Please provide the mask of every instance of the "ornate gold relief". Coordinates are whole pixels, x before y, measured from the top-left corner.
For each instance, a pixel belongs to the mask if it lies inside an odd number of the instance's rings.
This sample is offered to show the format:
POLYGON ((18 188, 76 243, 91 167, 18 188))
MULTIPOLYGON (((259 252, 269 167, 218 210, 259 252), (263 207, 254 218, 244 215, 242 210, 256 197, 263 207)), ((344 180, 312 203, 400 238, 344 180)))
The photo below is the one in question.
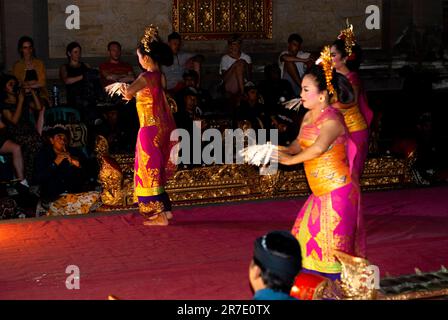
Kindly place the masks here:
MULTIPOLYGON (((303 168, 293 171, 284 171, 280 170, 275 175, 267 176, 260 175, 260 171, 257 167, 246 165, 215 165, 217 166, 201 167, 189 170, 179 170, 167 184, 166 189, 174 205, 188 205, 220 203, 250 200, 281 198, 289 198, 308 195, 310 191, 303 168)), ((385 157, 369 159, 366 164, 366 168, 362 180, 362 190, 382 190, 402 187, 412 182, 407 178, 409 170, 409 161, 385 157)), ((134 166, 134 157, 130 155, 113 155, 114 158, 119 165, 123 174, 125 196, 123 209, 133 205, 133 188, 127 186, 132 186, 134 166)), ((108 184, 103 184, 107 189, 108 184)), ((104 181, 104 176, 100 177, 104 181)))
POLYGON ((228 38, 232 33, 239 33, 243 38, 256 39, 272 39, 272 0, 173 0, 173 29, 183 35, 186 40, 216 40, 228 38))

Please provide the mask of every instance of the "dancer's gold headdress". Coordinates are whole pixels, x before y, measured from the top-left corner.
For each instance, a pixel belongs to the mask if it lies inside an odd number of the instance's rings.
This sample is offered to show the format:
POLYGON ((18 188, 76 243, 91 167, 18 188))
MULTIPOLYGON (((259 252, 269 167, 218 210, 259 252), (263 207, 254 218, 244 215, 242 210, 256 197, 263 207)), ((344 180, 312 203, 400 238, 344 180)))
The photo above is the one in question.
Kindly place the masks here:
POLYGON ((331 55, 331 50, 330 46, 326 46, 321 53, 320 58, 316 61, 316 65, 321 65, 325 73, 326 81, 327 85, 327 89, 330 95, 335 95, 336 93, 335 89, 332 83, 333 75, 334 64, 331 55))
POLYGON ((141 38, 141 42, 144 46, 146 52, 149 53, 151 52, 150 45, 153 41, 158 41, 159 39, 159 34, 158 27, 157 27, 152 24, 151 25, 145 28, 145 33, 142 39, 141 38))
POLYGON ((346 22, 347 26, 346 29, 343 29, 338 37, 338 39, 343 40, 345 44, 345 48, 348 58, 349 59, 354 58, 353 53, 353 48, 356 44, 356 39, 353 25, 349 23, 348 18, 346 22))

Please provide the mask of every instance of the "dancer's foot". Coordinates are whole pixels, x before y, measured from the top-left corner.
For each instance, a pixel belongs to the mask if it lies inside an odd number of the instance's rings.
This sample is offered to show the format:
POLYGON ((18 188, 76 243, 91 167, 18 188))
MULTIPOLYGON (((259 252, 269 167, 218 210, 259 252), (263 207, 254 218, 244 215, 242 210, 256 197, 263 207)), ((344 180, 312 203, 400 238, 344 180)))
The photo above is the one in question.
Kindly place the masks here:
POLYGON ((165 214, 168 220, 172 220, 173 219, 173 215, 171 211, 167 211, 166 213, 165 211, 165 214))
POLYGON ((154 218, 146 221, 144 222, 144 226, 168 226, 169 224, 169 222, 165 214, 166 213, 161 213, 154 218))

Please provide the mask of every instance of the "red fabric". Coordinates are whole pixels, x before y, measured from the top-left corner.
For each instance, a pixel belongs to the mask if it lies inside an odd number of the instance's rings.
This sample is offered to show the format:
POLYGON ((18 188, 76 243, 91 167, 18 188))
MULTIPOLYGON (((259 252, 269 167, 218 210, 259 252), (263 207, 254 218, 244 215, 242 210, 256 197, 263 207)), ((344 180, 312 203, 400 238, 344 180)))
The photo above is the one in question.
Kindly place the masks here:
POLYGON ((114 63, 108 62, 107 62, 100 64, 99 69, 101 73, 101 79, 103 83, 104 87, 112 84, 116 82, 114 81, 105 79, 103 75, 106 73, 116 75, 128 75, 129 73, 133 73, 133 69, 131 65, 127 63, 122 62, 114 63))
MULTIPOLYGON (((290 230, 298 212, 305 199, 249 203, 175 210, 175 219, 169 228, 149 228, 142 225, 143 220, 138 213, 116 214, 105 216, 80 217, 39 221, 9 222, 0 224, 0 299, 106 299, 110 293, 124 299, 248 299, 252 297, 248 282, 248 267, 252 253, 254 239, 271 230, 290 230), (65 288, 66 268, 69 264, 79 266, 81 273, 81 291, 70 291, 65 288)), ((383 275, 388 272, 392 275, 411 274, 416 266, 423 271, 437 271, 442 264, 448 266, 448 186, 428 189, 417 189, 364 194, 363 201, 366 216, 368 255, 371 262, 379 266, 383 275)))

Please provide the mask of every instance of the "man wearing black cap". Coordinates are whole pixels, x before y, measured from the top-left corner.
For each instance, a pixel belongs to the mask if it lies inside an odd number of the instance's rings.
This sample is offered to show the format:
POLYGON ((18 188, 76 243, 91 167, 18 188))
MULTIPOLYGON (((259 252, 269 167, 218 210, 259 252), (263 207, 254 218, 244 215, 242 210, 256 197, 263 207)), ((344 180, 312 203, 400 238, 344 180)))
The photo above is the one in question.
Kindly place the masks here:
POLYGON ((51 144, 42 149, 37 158, 36 176, 41 189, 41 197, 43 202, 52 202, 59 198, 61 194, 81 192, 84 179, 82 164, 84 158, 81 152, 68 146, 68 133, 63 127, 58 127, 49 130, 47 135, 51 144))
POLYGON ((273 231, 255 241, 254 250, 254 255, 249 270, 249 278, 251 286, 255 293, 254 300, 296 300, 289 295, 295 279, 302 267, 300 246, 298 242, 289 232, 283 231, 273 231))

